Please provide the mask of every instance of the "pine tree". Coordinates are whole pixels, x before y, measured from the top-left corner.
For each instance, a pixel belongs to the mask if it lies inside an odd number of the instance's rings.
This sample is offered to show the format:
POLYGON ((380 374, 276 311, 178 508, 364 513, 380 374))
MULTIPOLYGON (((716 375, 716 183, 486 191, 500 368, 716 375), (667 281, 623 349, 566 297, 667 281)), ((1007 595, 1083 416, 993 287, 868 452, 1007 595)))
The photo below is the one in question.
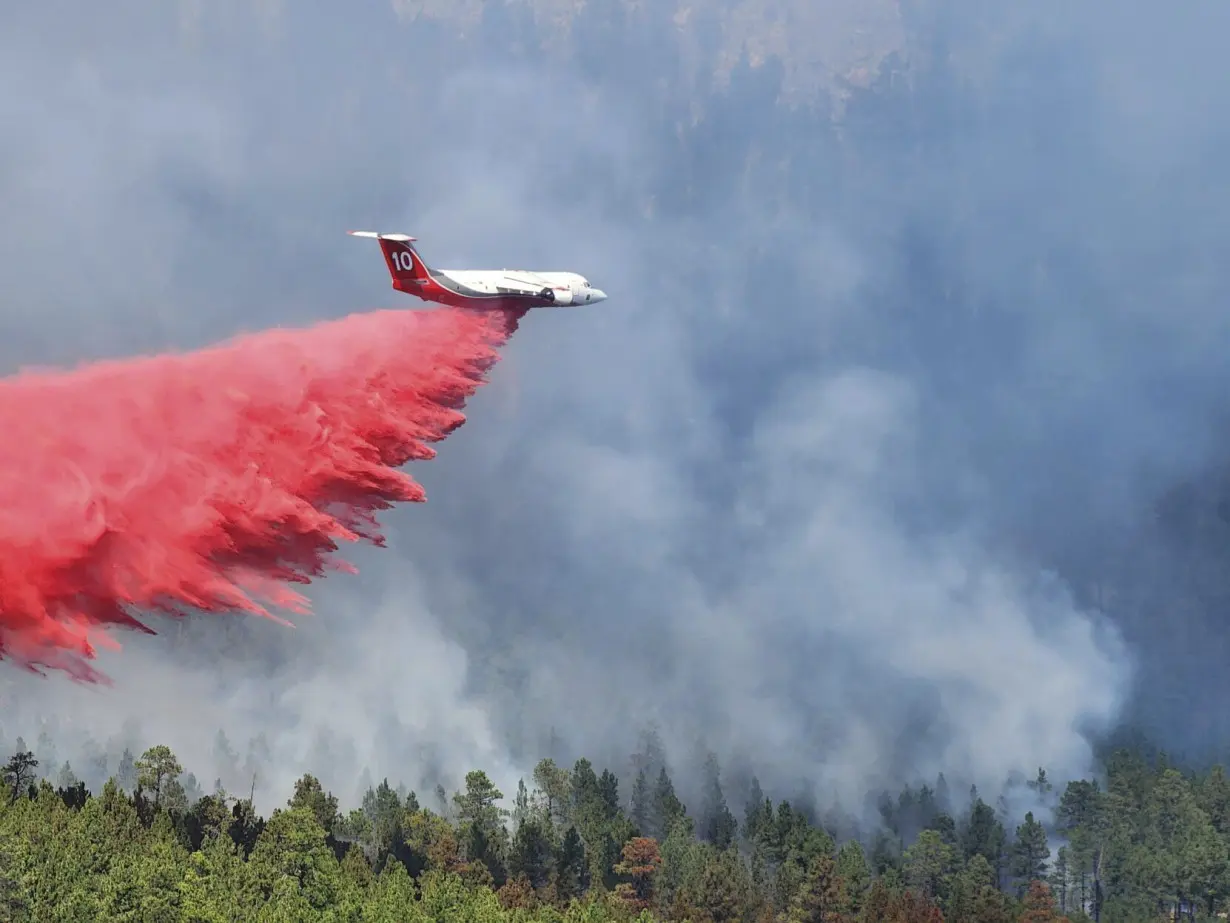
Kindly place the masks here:
POLYGON ((903 871, 907 884, 920 895, 928 899, 936 899, 942 896, 944 883, 953 871, 955 858, 953 849, 942 841, 938 833, 932 830, 923 830, 917 839, 904 853, 903 871))
POLYGON ((523 877, 535 891, 545 888, 550 881, 554 870, 554 855, 551 842, 544 818, 529 816, 516 829, 512 836, 508 859, 508 874, 511 879, 523 877))
POLYGON ((686 809, 676 796, 672 781, 664 765, 660 770, 653 794, 653 821, 654 839, 664 840, 676 822, 684 816, 686 809))
POLYGON ((506 832, 503 822, 507 812, 497 804, 504 796, 483 770, 473 770, 466 774, 466 791, 454 794, 453 802, 456 807, 462 843, 467 861, 482 863, 490 873, 497 889, 505 882, 505 871, 501 854, 506 832))
POLYGON ((514 830, 524 823, 530 812, 530 801, 529 794, 523 779, 518 779, 518 785, 517 792, 514 798, 514 805, 511 814, 511 820, 514 830))
POLYGON ((642 767, 637 772, 631 791, 630 806, 630 818, 636 829, 641 835, 649 836, 655 833, 652 826, 653 816, 650 787, 646 770, 642 767))
POLYGON ((1054 863, 1048 881, 1053 893, 1056 897, 1057 904, 1060 912, 1064 913, 1068 908, 1068 884, 1069 880, 1068 847, 1064 846, 1057 851, 1054 863))
POLYGON ((554 824, 562 828, 571 818, 570 808, 572 789, 570 775, 567 770, 557 765, 553 759, 544 758, 536 765, 533 774, 537 797, 544 802, 546 811, 554 824))
POLYGON ((975 794, 973 804, 969 818, 961 835, 961 847, 967 860, 976 855, 982 855, 995 871, 998 882, 1002 873, 1005 855, 1006 835, 1002 824, 995 815, 994 810, 975 794))
POLYGON ((1027 782, 1027 786, 1038 795, 1043 798, 1049 795, 1053 791, 1053 786, 1049 781, 1045 769, 1039 767, 1037 776, 1034 780, 1027 782))
POLYGON ((862 845, 856 840, 850 840, 842 845, 837 856, 837 873, 843 882, 845 901, 841 909, 847 918, 854 918, 861 912, 871 881, 871 872, 862 845))
POLYGON ((708 753, 705 762, 705 799, 703 804, 701 837, 722 851, 733 844, 737 831, 737 822, 728 807, 721 786, 720 771, 715 754, 708 753))
POLYGON ((752 776, 747 801, 744 808, 744 819, 742 827, 743 837, 746 842, 753 843, 757 837, 765 807, 766 799, 757 776, 752 776))
POLYGON ((936 832, 944 843, 953 849, 954 855, 960 853, 960 843, 955 821, 949 814, 942 812, 935 816, 930 828, 936 832))
POLYGON ((1230 837, 1230 781, 1223 766, 1218 765, 1213 767, 1209 774, 1203 781, 1198 792, 1199 805, 1209 818, 1217 832, 1224 837, 1230 837))
POLYGON ((1190 783, 1177 769, 1165 769, 1153 785, 1145 800, 1139 822, 1142 833, 1142 846, 1156 863, 1156 871, 1152 877, 1162 893, 1175 902, 1211 905, 1226 889, 1230 860, 1225 842, 1218 836, 1212 823, 1198 803, 1190 783))
POLYGON ((826 853, 812 858, 801 886, 792 898, 787 919, 789 923, 842 923, 843 912, 849 903, 834 859, 826 853))
POLYGON ((305 808, 312 812, 317 821, 327 834, 331 834, 338 819, 338 799, 331 793, 325 791, 319 779, 309 773, 305 773, 294 785, 294 792, 287 802, 289 808, 305 808))
POLYGON ((1036 821, 1032 812, 1027 812, 1023 823, 1016 829, 1016 839, 1012 848, 1011 872, 1017 881, 1018 896, 1022 896, 1033 881, 1045 879, 1050 857, 1050 853, 1045 828, 1036 821))
POLYGON ((4 766, 2 771, 5 782, 10 788, 10 799, 14 803, 25 794, 36 778, 39 762, 31 751, 19 749, 4 766))
POLYGON ((653 881, 663 863, 657 841, 646 837, 634 837, 623 846, 620 862, 613 867, 618 875, 627 877, 630 881, 618 883, 616 893, 627 907, 635 912, 649 907, 653 899, 653 881))
POLYGON ((890 870, 899 869, 901 864, 901 854, 898 848, 898 840, 881 830, 874 835, 870 860, 870 864, 874 874, 881 877, 890 870))
POLYGON ((954 811, 948 783, 943 772, 940 772, 937 777, 935 791, 935 798, 938 809, 943 813, 951 815, 954 811))
POLYGON ((503 886, 498 889, 496 896, 503 909, 513 911, 531 911, 535 905, 535 893, 529 880, 523 876, 510 877, 503 886))
MULTIPOLYGON (((999 888, 986 883, 978 889, 973 900, 973 915, 970 923, 1016 923, 1009 902, 1009 898, 999 888)), ((977 875, 997 876, 984 857, 979 856, 972 862, 971 867, 976 861, 981 867, 977 875)))
POLYGON ((1098 884, 1095 870, 1099 867, 1106 830, 1108 800, 1096 781, 1077 780, 1069 782, 1061 798, 1057 812, 1058 828, 1068 839, 1068 872, 1072 890, 1071 901, 1076 909, 1085 910, 1093 905, 1098 884))
POLYGON ((1028 890, 1023 899, 1023 911, 1019 919, 1021 923, 1055 923, 1058 919, 1055 909, 1053 898, 1047 885, 1042 881, 1034 879, 1029 885, 1028 890))
POLYGON ((696 880, 685 888, 682 896, 694 912, 687 915, 694 920, 707 920, 713 923, 740 923, 749 904, 750 882, 742 865, 732 851, 718 852, 711 849, 702 850, 704 863, 696 880))
POLYGON ((563 837, 555 859, 555 870, 552 883, 558 901, 565 902, 581 895, 584 889, 588 887, 587 862, 581 838, 575 827, 569 827, 563 837))
POLYGON ((374 849, 373 860, 377 869, 383 868, 385 861, 394 851, 404 837, 403 828, 404 814, 400 800, 386 778, 375 788, 369 787, 362 798, 361 809, 370 833, 370 841, 374 849))

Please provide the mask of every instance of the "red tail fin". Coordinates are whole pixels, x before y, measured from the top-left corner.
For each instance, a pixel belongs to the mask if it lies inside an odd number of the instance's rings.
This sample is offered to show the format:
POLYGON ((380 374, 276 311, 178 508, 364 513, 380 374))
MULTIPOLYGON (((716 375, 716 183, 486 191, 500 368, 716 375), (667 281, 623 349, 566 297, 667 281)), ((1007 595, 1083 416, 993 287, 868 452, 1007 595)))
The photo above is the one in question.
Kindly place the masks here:
POLYGON ((431 278, 429 272, 413 245, 415 238, 402 234, 388 234, 366 231, 350 231, 351 236, 370 237, 377 239, 385 258, 395 289, 411 292, 431 278))

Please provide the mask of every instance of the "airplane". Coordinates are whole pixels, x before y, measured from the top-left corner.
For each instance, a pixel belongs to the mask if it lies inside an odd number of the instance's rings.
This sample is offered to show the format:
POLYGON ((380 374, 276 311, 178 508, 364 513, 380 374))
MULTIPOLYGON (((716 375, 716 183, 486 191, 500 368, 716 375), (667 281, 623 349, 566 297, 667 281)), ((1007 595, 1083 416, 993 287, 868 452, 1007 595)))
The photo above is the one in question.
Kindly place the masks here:
POLYGON ((522 311, 532 308, 583 306, 607 300, 606 292, 592 286, 586 278, 574 272, 533 272, 522 270, 446 270, 428 267, 412 243, 418 239, 404 234, 367 231, 348 231, 351 236, 378 239, 391 276, 393 288, 426 301, 475 310, 492 311, 522 311))

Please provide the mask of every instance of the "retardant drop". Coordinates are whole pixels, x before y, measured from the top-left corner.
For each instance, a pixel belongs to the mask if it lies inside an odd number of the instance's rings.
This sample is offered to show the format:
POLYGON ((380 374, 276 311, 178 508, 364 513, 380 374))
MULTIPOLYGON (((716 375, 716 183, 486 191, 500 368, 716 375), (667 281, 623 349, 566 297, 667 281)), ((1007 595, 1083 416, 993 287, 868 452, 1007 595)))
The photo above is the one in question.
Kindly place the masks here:
POLYGON ((398 467, 436 454, 429 444, 441 440, 466 420, 460 409, 479 386, 519 321, 517 316, 436 310, 370 312, 304 329, 277 329, 195 352, 99 363, 64 373, 28 372, 0 381, 0 655, 31 668, 50 667, 94 683, 108 679, 90 664, 97 644, 115 644, 99 630, 110 625, 150 631, 137 617, 143 612, 245 612, 276 618, 270 608, 306 612, 307 599, 293 589, 333 567, 350 569, 335 553, 341 542, 383 542, 375 514, 395 503, 424 501, 422 487, 398 467))

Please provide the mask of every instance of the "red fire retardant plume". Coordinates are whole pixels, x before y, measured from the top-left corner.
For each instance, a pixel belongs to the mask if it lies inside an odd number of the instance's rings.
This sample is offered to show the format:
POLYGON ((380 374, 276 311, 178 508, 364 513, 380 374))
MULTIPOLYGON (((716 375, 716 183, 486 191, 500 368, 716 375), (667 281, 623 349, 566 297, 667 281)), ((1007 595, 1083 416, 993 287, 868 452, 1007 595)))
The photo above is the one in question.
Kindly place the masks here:
POLYGON ((134 617, 134 612, 248 612, 274 618, 265 605, 306 613, 307 600, 287 586, 322 574, 326 566, 352 569, 328 558, 340 541, 384 543, 374 513, 396 502, 425 500, 423 489, 398 466, 436 454, 427 444, 442 439, 466 420, 460 409, 481 383, 520 318, 507 315, 434 310, 369 312, 307 329, 269 331, 193 353, 99 363, 66 373, 23 373, 0 383, 0 654, 30 668, 53 667, 89 682, 107 681, 88 661, 96 657, 93 641, 116 646, 98 631, 108 624, 151 631, 134 617))

